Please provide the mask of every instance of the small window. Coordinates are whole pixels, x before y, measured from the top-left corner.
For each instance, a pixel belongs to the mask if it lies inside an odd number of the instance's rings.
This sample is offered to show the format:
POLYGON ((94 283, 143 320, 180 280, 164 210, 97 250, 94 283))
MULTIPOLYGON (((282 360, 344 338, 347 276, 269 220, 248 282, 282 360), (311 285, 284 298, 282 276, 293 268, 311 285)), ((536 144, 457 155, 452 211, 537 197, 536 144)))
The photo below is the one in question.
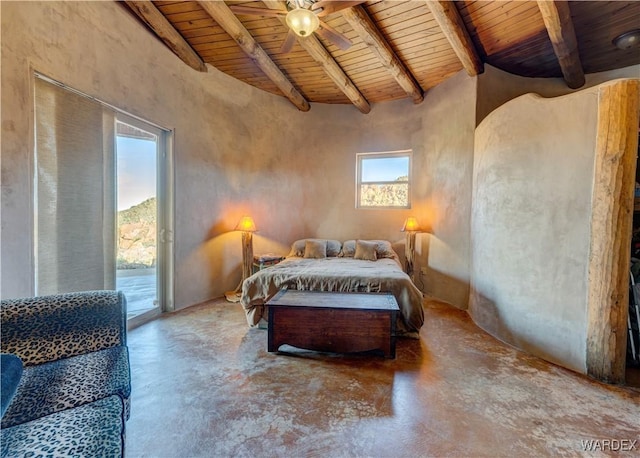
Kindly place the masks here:
POLYGON ((357 208, 410 208, 411 150, 380 153, 357 153, 356 202, 357 208))

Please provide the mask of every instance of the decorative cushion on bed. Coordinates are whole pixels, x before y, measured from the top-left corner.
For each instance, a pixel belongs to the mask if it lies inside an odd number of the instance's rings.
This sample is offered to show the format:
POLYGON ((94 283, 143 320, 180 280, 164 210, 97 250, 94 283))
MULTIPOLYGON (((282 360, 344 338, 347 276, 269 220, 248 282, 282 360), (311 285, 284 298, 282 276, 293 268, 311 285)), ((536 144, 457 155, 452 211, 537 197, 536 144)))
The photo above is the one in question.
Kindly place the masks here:
POLYGON ((353 257, 355 253, 356 244, 356 240, 348 240, 343 243, 341 252, 340 252, 339 256, 342 257, 353 257))
POLYGON ((338 256, 341 251, 342 246, 341 242, 337 240, 325 239, 301 239, 294 242, 291 247, 288 257, 303 257, 305 253, 306 241, 309 240, 324 242, 326 243, 326 257, 333 257, 338 256))
POLYGON ((398 257, 397 253, 394 251, 390 242, 385 240, 373 240, 376 244, 376 254, 378 258, 386 258, 397 259, 398 257))
MULTIPOLYGON (((374 243, 375 247, 376 255, 377 259, 382 258, 389 258, 399 260, 397 253, 393 249, 390 242, 385 240, 370 240, 366 242, 374 243)), ((340 254, 341 257, 354 257, 356 250, 356 240, 349 240, 344 242, 342 246, 342 250, 340 254)))
POLYGON ((342 243, 340 242, 341 241, 328 239, 327 242, 327 257, 334 257, 338 256, 340 252, 342 247, 342 243))
POLYGON ((377 261, 376 250, 376 243, 374 242, 358 240, 356 243, 356 247, 354 255, 354 259, 362 260, 377 261))
POLYGON ((327 256, 326 250, 327 246, 326 241, 312 240, 306 240, 305 245, 304 258, 326 258, 327 256))

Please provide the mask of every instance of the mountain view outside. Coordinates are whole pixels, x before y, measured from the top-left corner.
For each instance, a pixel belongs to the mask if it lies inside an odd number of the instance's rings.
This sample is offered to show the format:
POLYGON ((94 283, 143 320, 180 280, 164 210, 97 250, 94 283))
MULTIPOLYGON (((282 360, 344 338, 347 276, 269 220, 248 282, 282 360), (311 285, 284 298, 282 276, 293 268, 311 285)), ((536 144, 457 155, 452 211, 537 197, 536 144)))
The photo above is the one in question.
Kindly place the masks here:
POLYGON ((116 142, 117 150, 117 196, 118 204, 117 227, 116 288, 126 294, 128 317, 132 318, 156 307, 157 291, 156 265, 157 261, 157 203, 156 199, 157 143, 156 136, 132 126, 118 122, 116 142))
POLYGON ((144 269, 156 267, 156 215, 156 198, 152 197, 139 204, 132 207, 118 212, 118 248, 116 264, 118 269, 144 269))
POLYGON ((384 207, 401 206, 406 206, 408 202, 408 176, 401 176, 395 180, 399 183, 389 184, 361 184, 361 198, 360 202, 361 206, 377 206, 384 207))
POLYGON ((360 177, 359 190, 359 207, 409 207, 409 172, 410 158, 408 154, 398 154, 389 153, 381 155, 365 154, 359 156, 360 177))

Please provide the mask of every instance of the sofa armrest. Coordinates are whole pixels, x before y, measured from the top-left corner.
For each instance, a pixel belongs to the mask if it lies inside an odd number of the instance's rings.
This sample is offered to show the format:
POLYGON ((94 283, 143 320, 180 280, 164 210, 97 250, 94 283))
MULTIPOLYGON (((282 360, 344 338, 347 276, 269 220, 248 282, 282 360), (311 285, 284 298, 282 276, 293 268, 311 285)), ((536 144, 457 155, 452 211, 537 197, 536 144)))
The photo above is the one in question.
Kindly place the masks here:
POLYGON ((126 345, 126 300, 123 293, 118 291, 87 291, 29 298, 2 300, 1 305, 2 352, 15 354, 21 358, 25 366, 33 365, 79 355, 119 345, 126 345))

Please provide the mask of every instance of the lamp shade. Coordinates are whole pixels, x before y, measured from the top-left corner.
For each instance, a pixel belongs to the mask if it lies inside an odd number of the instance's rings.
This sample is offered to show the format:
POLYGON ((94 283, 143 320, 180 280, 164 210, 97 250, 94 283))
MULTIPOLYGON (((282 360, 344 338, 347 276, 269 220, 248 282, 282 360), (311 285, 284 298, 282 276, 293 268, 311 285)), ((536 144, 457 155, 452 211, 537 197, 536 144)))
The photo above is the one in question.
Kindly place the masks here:
POLYGON ((419 230, 419 226, 416 218, 414 217, 408 217, 405 221, 403 226, 401 230, 402 232, 413 231, 417 231, 419 230))
POLYGON ((311 35, 319 26, 319 20, 315 13, 306 8, 296 8, 296 9, 289 11, 286 16, 286 23, 298 36, 305 37, 311 35))
POLYGON ((248 216, 243 216, 238 223, 235 229, 240 231, 247 232, 256 232, 257 230, 256 226, 252 217, 248 216))

